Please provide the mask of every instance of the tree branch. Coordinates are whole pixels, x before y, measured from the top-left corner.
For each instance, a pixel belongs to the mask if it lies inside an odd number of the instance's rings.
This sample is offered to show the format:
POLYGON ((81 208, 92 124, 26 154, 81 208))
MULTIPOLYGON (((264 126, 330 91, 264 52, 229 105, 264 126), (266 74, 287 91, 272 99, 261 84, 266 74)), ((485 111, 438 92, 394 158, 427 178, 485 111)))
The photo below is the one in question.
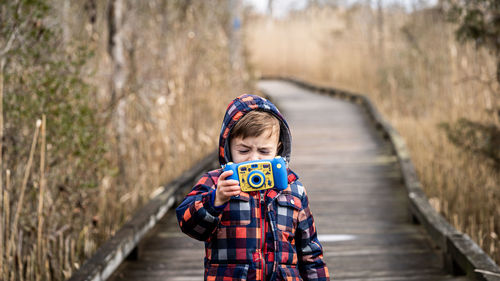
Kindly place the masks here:
MULTIPOLYGON (((16 27, 14 31, 11 33, 7 42, 7 43, 3 49, 0 53, 0 57, 6 56, 4 55, 11 50, 13 43, 19 31, 19 27, 16 27)), ((2 66, 3 68, 3 65, 2 66)))

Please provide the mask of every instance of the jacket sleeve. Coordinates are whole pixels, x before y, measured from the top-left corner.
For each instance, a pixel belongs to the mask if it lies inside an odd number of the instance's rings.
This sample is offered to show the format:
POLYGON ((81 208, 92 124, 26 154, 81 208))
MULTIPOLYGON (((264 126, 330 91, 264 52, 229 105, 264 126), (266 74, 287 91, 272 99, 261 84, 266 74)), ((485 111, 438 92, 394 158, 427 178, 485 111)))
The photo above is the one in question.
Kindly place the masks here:
POLYGON ((180 205, 176 208, 176 213, 179 224, 182 231, 191 237, 201 241, 207 241, 210 237, 212 233, 216 230, 220 220, 220 215, 223 209, 219 207, 215 208, 213 204, 213 199, 215 195, 215 190, 216 186, 211 176, 207 173, 201 177, 197 184, 193 188, 180 205))
POLYGON ((317 281, 321 281, 330 280, 328 269, 323 259, 323 249, 318 239, 314 219, 309 207, 307 194, 304 192, 301 202, 303 209, 299 212, 298 221, 297 237, 296 238, 299 268, 301 276, 304 280, 317 281))

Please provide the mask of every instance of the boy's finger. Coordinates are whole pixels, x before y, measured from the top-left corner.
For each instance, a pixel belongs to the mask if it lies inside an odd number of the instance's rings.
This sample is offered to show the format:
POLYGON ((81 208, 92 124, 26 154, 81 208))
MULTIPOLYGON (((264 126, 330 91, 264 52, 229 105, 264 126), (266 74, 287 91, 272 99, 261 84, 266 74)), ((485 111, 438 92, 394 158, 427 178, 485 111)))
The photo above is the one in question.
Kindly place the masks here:
POLYGON ((233 171, 231 170, 230 170, 223 172, 219 177, 220 180, 225 180, 227 177, 232 175, 233 173, 233 171))
POLYGON ((231 192, 240 191, 240 189, 239 185, 227 185, 222 187, 222 191, 226 193, 229 192, 231 192))
POLYGON ((239 183, 240 182, 236 181, 235 182, 231 180, 232 181, 225 181, 219 186, 221 187, 225 190, 236 190, 240 189, 239 183))
POLYGON ((232 186, 239 185, 239 181, 230 179, 231 180, 226 180, 225 183, 227 186, 232 186))
POLYGON ((240 194, 240 190, 239 189, 234 191, 228 192, 227 191, 227 196, 231 197, 232 196, 236 196, 240 194))

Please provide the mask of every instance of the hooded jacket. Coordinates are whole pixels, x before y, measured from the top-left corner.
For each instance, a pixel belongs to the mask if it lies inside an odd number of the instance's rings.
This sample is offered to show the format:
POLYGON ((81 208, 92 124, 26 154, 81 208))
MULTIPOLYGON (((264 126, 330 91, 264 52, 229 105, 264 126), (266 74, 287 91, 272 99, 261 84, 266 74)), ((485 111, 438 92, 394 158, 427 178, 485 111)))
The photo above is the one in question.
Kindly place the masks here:
MULTIPOLYGON (((281 191, 275 188, 264 191, 241 192, 239 196, 234 196, 225 205, 217 207, 213 204, 219 176, 223 169, 217 169, 204 174, 176 210, 177 216, 181 230, 188 235, 205 243, 205 280, 329 280, 328 270, 323 260, 323 251, 318 239, 312 214, 309 208, 306 190, 295 173, 288 169, 288 187, 281 191)), ((280 122, 280 140, 282 144, 279 155, 289 162, 291 151, 291 136, 288 124, 276 107, 269 101, 261 97, 253 95, 242 95, 231 102, 228 107, 222 124, 219 142, 219 161, 222 166, 231 161, 229 138, 231 130, 238 121, 251 110, 261 110, 273 114, 280 122)))

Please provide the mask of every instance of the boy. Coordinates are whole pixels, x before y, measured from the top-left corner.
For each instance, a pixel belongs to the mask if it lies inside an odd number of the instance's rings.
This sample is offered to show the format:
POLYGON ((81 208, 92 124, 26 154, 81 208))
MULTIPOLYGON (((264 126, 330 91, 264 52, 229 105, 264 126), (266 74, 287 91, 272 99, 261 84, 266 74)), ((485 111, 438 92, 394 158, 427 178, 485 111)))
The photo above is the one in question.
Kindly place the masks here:
MULTIPOLYGON (((313 217, 308 206, 308 198, 305 190, 295 173, 288 169, 288 187, 281 191, 275 188, 245 193, 240 190, 239 181, 226 179, 234 172, 220 169, 204 174, 176 210, 178 221, 183 232, 194 238, 205 242, 205 280, 329 280, 328 270, 323 260, 322 247, 318 241, 313 217)), ((230 102, 222 126, 219 142, 219 161, 221 165, 231 162, 237 163, 253 160, 272 159, 278 155, 284 158, 288 164, 291 151, 291 137, 288 125, 276 107, 266 99, 253 95, 243 95, 230 102)))

